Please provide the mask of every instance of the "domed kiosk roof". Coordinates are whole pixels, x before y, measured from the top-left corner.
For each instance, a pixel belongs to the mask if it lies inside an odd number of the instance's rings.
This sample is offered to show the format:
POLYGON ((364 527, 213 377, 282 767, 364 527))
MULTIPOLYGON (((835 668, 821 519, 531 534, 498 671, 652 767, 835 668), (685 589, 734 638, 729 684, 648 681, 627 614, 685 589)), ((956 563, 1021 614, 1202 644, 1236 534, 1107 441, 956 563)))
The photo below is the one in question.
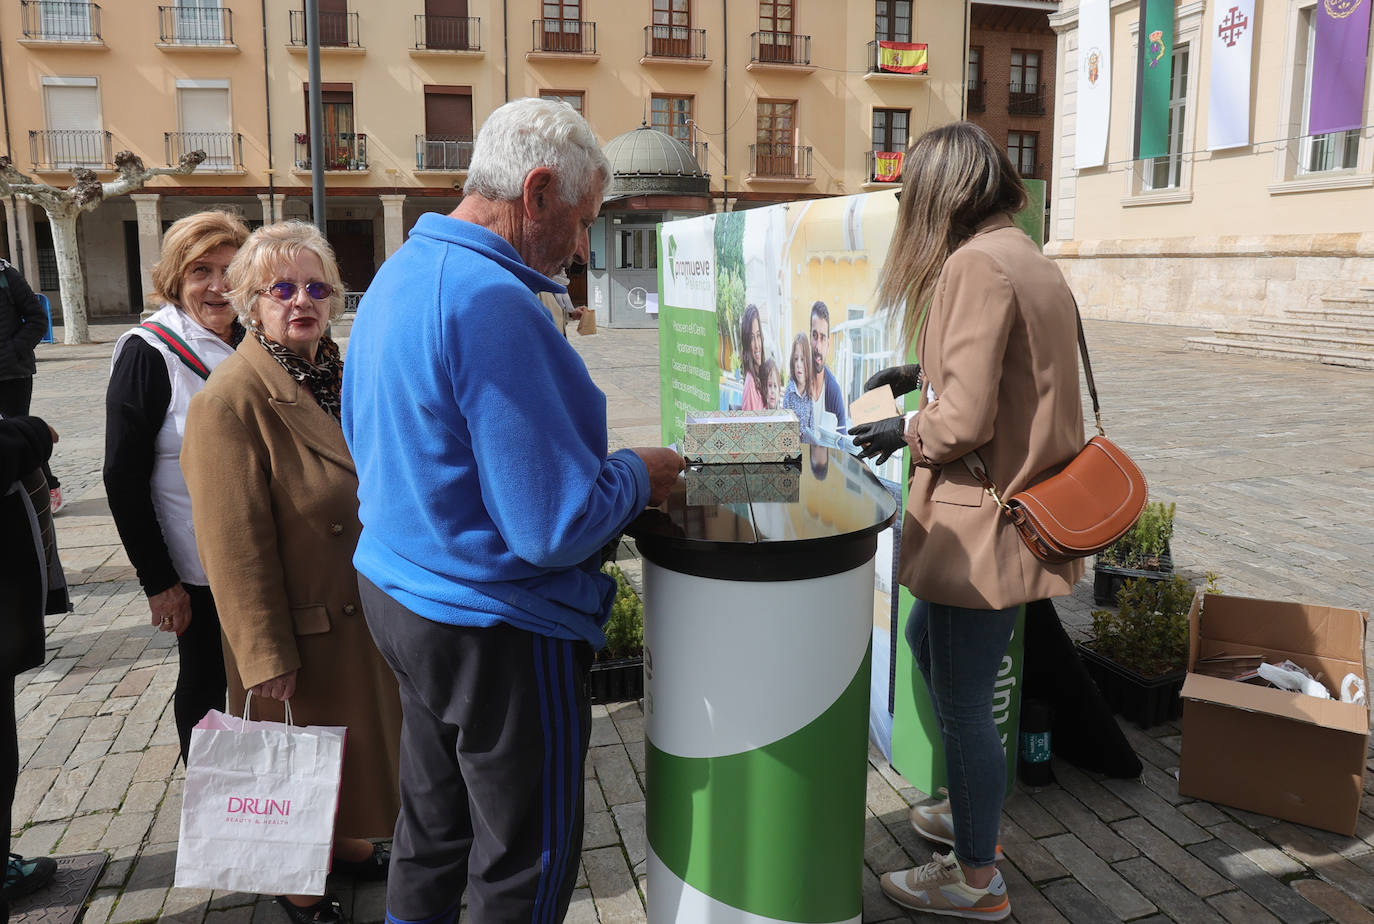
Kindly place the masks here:
POLYGON ((613 180, 610 198, 638 195, 709 195, 709 180, 688 147, 676 139, 645 124, 610 140, 602 149, 613 167, 613 180))

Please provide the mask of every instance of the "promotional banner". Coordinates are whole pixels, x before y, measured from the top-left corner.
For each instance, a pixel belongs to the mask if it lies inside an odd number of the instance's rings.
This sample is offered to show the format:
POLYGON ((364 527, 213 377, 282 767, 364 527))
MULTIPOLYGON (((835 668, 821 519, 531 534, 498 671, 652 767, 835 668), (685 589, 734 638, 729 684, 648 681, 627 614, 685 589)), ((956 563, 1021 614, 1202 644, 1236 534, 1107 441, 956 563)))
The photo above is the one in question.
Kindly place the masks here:
POLYGON ((1102 166, 1105 161, 1110 114, 1111 81, 1110 0, 1081 0, 1079 7, 1077 114, 1075 142, 1075 168, 1079 170, 1102 166))
POLYGON ((1133 159, 1143 159, 1166 156, 1169 152, 1169 114, 1174 36, 1175 0, 1140 0, 1140 12, 1137 53, 1136 111, 1133 159))
POLYGON ((1207 149, 1213 151, 1250 144, 1251 65, 1256 11, 1255 0, 1217 0, 1213 13, 1208 120, 1207 149))
POLYGON ((1315 135, 1359 128, 1363 123, 1366 62, 1373 0, 1318 0, 1310 100, 1308 134, 1315 135))
MULTIPOLYGON (((823 479, 829 466, 828 452, 811 452, 808 446, 854 449, 847 435, 849 404, 862 393, 863 383, 878 370, 908 361, 899 338, 900 316, 871 301, 895 224, 897 201, 891 190, 871 194, 802 201, 665 223, 659 226, 661 405, 663 443, 680 443, 687 411, 743 409, 746 394, 759 395, 767 408, 787 408, 798 414, 804 446, 802 463, 823 479)), ((872 687, 869 692, 869 736, 913 785, 930 794, 944 784, 943 753, 929 700, 901 632, 913 599, 894 582, 900 531, 892 528, 879 536, 871 618, 872 687)), ((999 732, 1006 746, 1009 785, 1015 776, 1022 633, 1019 625, 997 682, 999 732)), ((1044 182, 1027 180, 1031 203, 1016 221, 1038 243, 1043 242, 1044 182)), ((894 497, 904 494, 905 451, 879 466, 868 463, 894 497)))

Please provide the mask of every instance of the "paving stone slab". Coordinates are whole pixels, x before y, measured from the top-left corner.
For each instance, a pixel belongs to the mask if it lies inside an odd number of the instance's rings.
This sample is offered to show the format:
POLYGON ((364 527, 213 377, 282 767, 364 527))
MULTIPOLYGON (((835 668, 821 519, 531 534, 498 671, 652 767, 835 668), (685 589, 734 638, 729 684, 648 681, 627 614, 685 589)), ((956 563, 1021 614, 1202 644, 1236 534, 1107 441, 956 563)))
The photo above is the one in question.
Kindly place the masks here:
POLYGON ((1287 885, 1269 875, 1240 850, 1219 840, 1213 840, 1187 848, 1191 852, 1218 872, 1236 884, 1264 908, 1270 910, 1287 924, 1316 924, 1325 918, 1324 914, 1287 885))
POLYGON ((1113 862, 1137 855, 1137 850, 1128 842, 1122 839, 1094 814, 1068 793, 1057 790, 1046 790, 1035 797, 1036 801, 1050 814, 1060 821, 1097 855, 1105 860, 1113 862))
POLYGON ((1073 879, 1065 879, 1046 885, 1042 891, 1044 897, 1072 924, 1107 924, 1121 920, 1101 900, 1073 879))
POLYGON ((1126 780, 1108 780, 1102 784, 1132 809, 1174 840, 1183 845, 1202 842, 1212 836, 1196 824, 1174 806, 1140 783, 1126 780))
MULTIPOLYGON (((1155 905, 1132 886, 1094 850, 1073 833, 1046 838, 1042 843, 1048 852, 1072 874, 1074 882, 1087 889, 1107 906, 1117 918, 1128 919, 1143 916, 1157 910, 1155 905)), ((1062 880, 1045 887, 1045 892, 1059 884, 1062 880)))
POLYGON ((1163 868, 1194 894, 1205 896, 1219 893, 1232 888, 1232 884, 1191 853, 1174 842, 1143 818, 1135 818, 1116 823, 1116 830, 1139 849, 1141 853, 1163 868))
POLYGON ((1299 826, 1285 822, 1263 829, 1266 838, 1304 866, 1309 868, 1366 907, 1374 907, 1374 873, 1357 866, 1339 854, 1333 855, 1328 847, 1299 826))
POLYGON ((1115 870, 1134 886, 1139 892, 1174 919, 1189 924, 1222 924, 1223 919, 1199 898, 1185 888, 1167 872, 1146 857, 1141 856, 1114 864, 1115 870))
POLYGON ((1299 893, 1314 905, 1327 913, 1338 924, 1374 924, 1374 914, 1367 903, 1363 904, 1345 892, 1327 883, 1315 880, 1297 880, 1292 885, 1299 893))

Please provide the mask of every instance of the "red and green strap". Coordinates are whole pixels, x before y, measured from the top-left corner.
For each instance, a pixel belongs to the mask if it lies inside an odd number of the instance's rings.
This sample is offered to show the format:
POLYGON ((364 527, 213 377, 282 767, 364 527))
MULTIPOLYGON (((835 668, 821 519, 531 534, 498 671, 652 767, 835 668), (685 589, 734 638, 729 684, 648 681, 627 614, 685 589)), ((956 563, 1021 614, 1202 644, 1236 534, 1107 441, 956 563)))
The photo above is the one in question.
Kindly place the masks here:
POLYGON ((159 322, 148 321, 141 323, 141 327, 150 331, 162 340, 184 365, 195 373, 203 380, 208 379, 211 371, 190 346, 183 339, 170 329, 159 322))

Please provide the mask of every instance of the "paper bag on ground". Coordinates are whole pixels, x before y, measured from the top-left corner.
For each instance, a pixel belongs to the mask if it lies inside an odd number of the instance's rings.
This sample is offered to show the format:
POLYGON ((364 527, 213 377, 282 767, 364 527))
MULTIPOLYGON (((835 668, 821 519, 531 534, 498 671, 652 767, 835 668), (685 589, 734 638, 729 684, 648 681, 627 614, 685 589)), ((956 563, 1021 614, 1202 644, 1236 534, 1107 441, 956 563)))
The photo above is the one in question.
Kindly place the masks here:
POLYGON ((291 726, 273 722, 247 721, 212 710, 192 732, 183 799, 174 885, 255 893, 316 895, 324 893, 338 805, 345 727, 291 726))

